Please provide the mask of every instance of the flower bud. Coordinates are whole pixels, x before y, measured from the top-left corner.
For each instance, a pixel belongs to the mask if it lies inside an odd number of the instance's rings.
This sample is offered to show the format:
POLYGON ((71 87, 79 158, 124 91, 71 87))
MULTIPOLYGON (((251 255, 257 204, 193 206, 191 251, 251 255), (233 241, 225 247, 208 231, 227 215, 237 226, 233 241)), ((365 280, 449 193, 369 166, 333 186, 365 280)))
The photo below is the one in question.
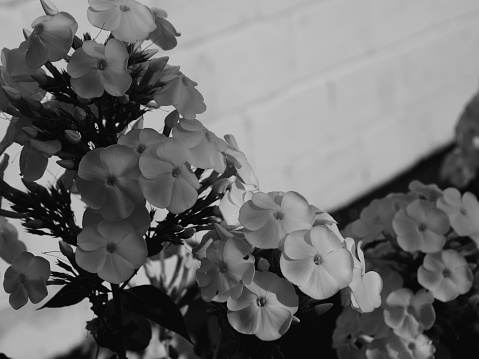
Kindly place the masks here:
MULTIPOLYGON (((1 179, 8 165, 10 157, 9 156, 7 153, 4 153, 4 155, 1 161, 0 162, 0 177, 1 179)), ((0 200, 1 202, 1 198, 0 200)))
POLYGON ((62 167, 68 170, 72 170, 76 168, 75 162, 71 160, 65 159, 61 160, 56 161, 57 164, 62 167))
POLYGON ((2 86, 3 91, 5 95, 10 101, 14 103, 19 101, 23 98, 22 97, 19 91, 14 88, 6 86, 2 86))
POLYGON ((209 222, 210 223, 214 223, 218 224, 222 222, 224 220, 220 217, 212 216, 208 216, 207 218, 209 222))
POLYGON ((43 226, 43 221, 39 219, 35 219, 28 221, 23 224, 23 226, 27 228, 34 229, 42 228, 43 226))
POLYGON ((49 0, 40 0, 42 7, 45 12, 46 15, 52 15, 52 16, 58 13, 58 10, 56 6, 49 0))
POLYGON ((172 225, 172 229, 173 233, 179 232, 183 230, 185 228, 181 225, 177 224, 173 226, 172 225))
POLYGON ((25 97, 24 99, 27 104, 28 104, 29 108, 34 110, 35 111, 40 111, 42 107, 42 106, 41 102, 37 100, 30 97, 25 97))
POLYGON ((75 51, 76 50, 81 47, 82 47, 83 42, 79 37, 75 35, 73 39, 73 42, 72 47, 75 51))
POLYGON ((26 41, 30 36, 32 32, 33 31, 31 31, 28 29, 23 28, 23 34, 26 41))
POLYGON ((182 238, 184 239, 188 239, 192 237, 193 237, 196 232, 197 231, 193 228, 187 228, 183 231, 182 238))
POLYGON ((26 181, 23 177, 22 180, 22 181, 24 185, 30 192, 39 194, 44 195, 49 195, 49 194, 46 188, 40 185, 35 182, 30 181, 26 181))
POLYGON ((36 81, 40 86, 43 86, 47 84, 48 83, 49 77, 46 75, 42 73, 35 73, 30 75, 32 79, 36 81))
POLYGON ((84 120, 86 116, 86 114, 85 110, 79 107, 75 107, 72 112, 73 116, 76 120, 80 122, 84 120))
POLYGON ((218 206, 214 206, 213 209, 213 214, 216 216, 221 217, 222 215, 221 211, 218 206))
POLYGON ((214 183, 212 187, 212 192, 217 195, 220 194, 224 194, 229 187, 230 185, 230 181, 226 177, 215 182, 214 183))
POLYGON ((72 258, 74 256, 74 252, 71 246, 66 242, 62 240, 60 240, 59 243, 59 247, 61 252, 64 256, 68 258, 72 258))
POLYGON ((177 110, 173 110, 175 111, 170 112, 165 118, 164 122, 165 124, 163 132, 167 137, 171 132, 171 131, 175 125, 179 120, 179 114, 177 110))
POLYGON ((28 126, 29 127, 23 127, 22 129, 23 131, 28 137, 32 138, 36 138, 36 137, 38 134, 38 130, 36 128, 28 126))
POLYGON ((143 129, 144 127, 144 118, 142 115, 133 125, 132 129, 143 129))
POLYGON ((123 105, 127 104, 129 101, 129 96, 125 94, 126 95, 124 95, 120 97, 119 98, 119 102, 123 105))
POLYGON ((81 140, 81 136, 78 132, 71 130, 66 130, 64 131, 66 139, 70 142, 70 143, 75 144, 79 143, 81 140))
POLYGON ((270 267, 270 263, 264 258, 260 257, 258 261, 257 267, 259 271, 268 271, 270 267))
POLYGON ((143 55, 145 60, 147 60, 153 57, 159 50, 157 49, 150 49, 142 51, 142 55, 143 55))

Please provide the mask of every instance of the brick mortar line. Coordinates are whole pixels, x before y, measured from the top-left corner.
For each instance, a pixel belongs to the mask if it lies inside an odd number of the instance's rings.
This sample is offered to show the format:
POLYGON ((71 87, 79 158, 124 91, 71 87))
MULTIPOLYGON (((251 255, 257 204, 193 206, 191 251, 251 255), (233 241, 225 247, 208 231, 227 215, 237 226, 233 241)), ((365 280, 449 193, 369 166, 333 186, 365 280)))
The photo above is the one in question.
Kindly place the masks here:
MULTIPOLYGON (((262 14, 258 14, 251 18, 246 20, 243 22, 235 24, 224 29, 214 31, 204 37, 201 37, 194 40, 187 40, 179 45, 185 51, 204 45, 205 43, 217 41, 224 37, 230 36, 232 34, 243 31, 247 28, 250 28, 254 26, 259 26, 265 23, 272 22, 288 18, 289 17, 294 16, 304 8, 315 6, 314 4, 317 4, 317 0, 310 0, 291 8, 283 9, 267 15, 262 14)), ((334 0, 325 0, 320 4, 328 6, 332 4, 334 0)), ((351 1, 349 0, 340 0, 343 1, 351 1)))
MULTIPOLYGON (((235 25, 224 30, 218 31, 215 32, 202 38, 199 38, 193 41, 186 41, 180 44, 178 50, 185 52, 202 46, 206 43, 217 41, 224 37, 227 37, 238 30, 242 32, 246 31, 252 27, 259 27, 264 23, 281 20, 298 15, 299 11, 298 9, 305 7, 333 6, 338 3, 330 0, 324 3, 318 4, 313 0, 307 2, 296 8, 291 12, 287 10, 282 10, 272 16, 261 16, 261 15, 240 24, 235 25), (259 22, 259 20, 266 20, 263 22, 259 22), (253 25, 251 26, 244 26, 246 25, 253 25)), ((385 47, 393 46, 397 44, 408 40, 422 34, 436 30, 444 26, 449 26, 453 23, 461 22, 462 19, 473 16, 473 14, 479 13, 479 5, 476 10, 471 12, 463 13, 457 16, 441 20, 437 20, 431 19, 429 26, 402 39, 393 42, 384 46, 385 47)), ((382 49, 370 49, 372 52, 380 50, 382 49)), ((349 0, 341 0, 344 2, 349 0)))
MULTIPOLYGON (((226 114, 237 113, 241 113, 240 109, 247 107, 256 107, 259 105, 286 97, 291 93, 303 88, 307 89, 311 85, 323 82, 334 85, 334 78, 342 73, 348 72, 354 68, 359 68, 382 59, 390 58, 405 53, 408 49, 413 48, 428 38, 432 40, 452 32, 459 31, 463 28, 479 23, 476 18, 476 22, 472 20, 468 23, 459 23, 459 27, 448 27, 448 29, 440 33, 436 31, 426 31, 420 37, 414 36, 414 41, 400 41, 400 46, 389 45, 382 48, 377 51, 369 51, 359 56, 348 59, 341 62, 336 65, 327 67, 309 75, 297 78, 290 83, 287 90, 283 88, 279 88, 272 91, 267 94, 241 105, 218 113, 209 119, 216 122, 216 118, 224 117, 226 114)), ((479 10, 474 14, 479 18, 479 10)))

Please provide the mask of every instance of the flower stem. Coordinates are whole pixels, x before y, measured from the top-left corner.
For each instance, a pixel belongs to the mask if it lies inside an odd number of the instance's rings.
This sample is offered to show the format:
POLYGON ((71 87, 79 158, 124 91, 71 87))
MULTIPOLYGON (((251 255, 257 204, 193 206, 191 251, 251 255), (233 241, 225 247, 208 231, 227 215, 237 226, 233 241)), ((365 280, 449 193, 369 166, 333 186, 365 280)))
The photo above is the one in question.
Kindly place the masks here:
POLYGON ((122 297, 121 299, 122 294, 122 290, 118 284, 111 284, 112 291, 115 308, 115 311, 120 339, 117 348, 117 353, 118 359, 127 359, 126 354, 126 349, 124 344, 123 335, 123 315, 122 297))

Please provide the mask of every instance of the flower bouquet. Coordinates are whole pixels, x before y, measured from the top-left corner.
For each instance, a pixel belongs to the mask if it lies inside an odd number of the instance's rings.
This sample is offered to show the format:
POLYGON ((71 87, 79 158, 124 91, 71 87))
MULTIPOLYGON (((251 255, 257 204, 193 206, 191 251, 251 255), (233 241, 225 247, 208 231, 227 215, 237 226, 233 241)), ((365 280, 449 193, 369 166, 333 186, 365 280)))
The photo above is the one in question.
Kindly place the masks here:
POLYGON ((479 244, 479 203, 475 195, 469 192, 462 194, 455 188, 440 189, 437 185, 425 185, 416 180, 410 184, 408 193, 395 193, 373 201, 360 213, 360 218, 348 225, 344 232, 362 241, 365 256, 372 268, 380 274, 384 281, 381 306, 374 312, 360 315, 346 307, 338 318, 333 340, 339 358, 408 358, 413 359, 470 357, 479 350, 478 304, 479 294, 478 276, 479 244))
MULTIPOLYGON (((107 38, 99 42, 88 33, 77 37, 78 24, 70 14, 60 11, 50 0, 39 0, 45 13, 33 21, 31 30, 24 30, 25 40, 16 49, 2 49, 0 110, 9 116, 10 124, 0 146, 1 154, 14 142, 22 146, 19 163, 23 188, 17 188, 0 179, 0 196, 11 203, 10 209, 1 209, 0 256, 11 265, 3 275, 3 285, 12 307, 18 310, 28 302, 39 303, 48 296, 47 286, 61 286, 41 307, 53 308, 73 305, 87 298, 95 317, 86 326, 98 345, 111 351, 111 358, 130 358, 149 349, 155 339, 164 349, 163 357, 174 357, 192 342, 197 355, 205 357, 228 357, 240 352, 246 357, 282 357, 281 348, 275 343, 292 328, 316 319, 332 306, 327 300, 341 290, 346 293, 352 309, 360 313, 370 312, 381 305, 382 280, 378 273, 366 270, 362 243, 341 235, 334 219, 295 192, 261 192, 253 171, 232 135, 220 139, 195 117, 207 109, 195 83, 157 52, 175 48, 179 34, 168 20, 164 10, 147 7, 134 0, 89 0, 88 21, 107 38), (29 253, 8 218, 20 218, 24 228, 33 235, 59 237, 60 256, 53 264, 42 256, 29 253), (214 346, 201 345, 201 333, 190 331, 192 325, 187 319, 198 298, 207 303, 208 312, 216 316, 221 338, 214 346), (39 183, 52 157, 65 170, 56 182, 45 186, 39 183), (143 114, 160 109, 167 112, 153 128, 144 128, 143 114), (71 202, 79 201, 83 204, 83 211, 76 214, 71 202), (250 346, 252 338, 264 346, 250 346)), ((1 166, 2 174, 10 159, 5 153, 1 166)))

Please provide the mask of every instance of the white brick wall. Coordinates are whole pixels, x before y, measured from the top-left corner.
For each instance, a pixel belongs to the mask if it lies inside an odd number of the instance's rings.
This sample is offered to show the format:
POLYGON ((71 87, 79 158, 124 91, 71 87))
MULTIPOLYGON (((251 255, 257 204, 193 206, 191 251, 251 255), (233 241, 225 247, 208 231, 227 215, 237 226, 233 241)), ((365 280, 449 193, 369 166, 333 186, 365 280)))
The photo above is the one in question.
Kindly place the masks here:
POLYGON ((463 105, 475 91, 479 66, 479 5, 478 1, 416 0, 340 0, 334 1, 303 1, 294 6, 283 1, 277 10, 272 3, 262 6, 265 1, 235 3, 220 1, 186 2, 173 1, 164 3, 171 19, 187 40, 190 29, 194 41, 184 41, 171 55, 171 63, 180 64, 185 72, 198 82, 208 104, 208 112, 200 118, 218 134, 233 132, 255 166, 263 190, 298 190, 319 206, 331 209, 344 204, 387 180, 452 139, 454 123, 463 105), (446 115, 427 120, 416 113, 432 113, 439 104, 446 115), (328 160, 331 155, 335 160, 333 167, 328 160), (228 5, 237 16, 233 20, 228 5), (459 82, 461 97, 457 97, 459 82), (416 129, 421 129, 423 133, 415 134, 416 129))
MULTIPOLYGON (((170 63, 180 65, 185 73, 197 82, 208 106, 207 112, 199 118, 218 135, 233 133, 254 166, 263 191, 280 190, 297 190, 319 207, 330 209, 343 205, 394 176, 452 139, 454 125, 463 106, 476 90, 479 71, 479 2, 475 0, 294 0, 147 0, 143 3, 167 9, 170 20, 182 34, 178 48, 169 53, 170 63)), ((12 8, 10 0, 0 0, 0 46, 13 48, 22 40, 21 27, 29 28, 33 19, 42 14, 38 0, 19 0, 12 8)), ((75 16, 80 24, 79 34, 93 29, 86 22, 86 1, 56 0, 57 6, 75 16)), ((6 178, 18 182, 18 166, 13 163, 6 178)), ((48 250, 56 250, 49 241, 48 250)), ((156 116, 149 116, 150 126, 156 116)), ((3 129, 7 122, 0 121, 3 129)))
MULTIPOLYGON (((474 0, 302 0, 295 1, 261 0, 238 1, 227 0, 151 0, 144 3, 166 9, 172 22, 182 34, 178 48, 169 53, 170 63, 181 65, 183 71, 198 83, 208 106, 207 112, 200 117, 208 127, 219 135, 233 132, 255 166, 263 191, 297 189, 320 207, 331 209, 344 204, 392 177, 452 138, 454 123, 463 105, 474 92, 479 70, 479 3, 474 0), (434 123, 434 138, 424 135, 421 141, 411 142, 415 135, 410 123, 420 121, 412 110, 424 102, 433 106, 437 96, 451 97, 455 89, 450 85, 459 81, 469 88, 462 99, 440 104, 451 117, 434 123), (361 174, 354 182, 326 162, 329 153, 335 153, 335 166, 348 168, 352 173, 361 174), (408 144, 397 148, 380 146, 385 137, 400 143, 399 133, 403 133, 408 144), (324 177, 325 170, 334 188, 322 188, 316 177, 324 177), (388 163, 379 171, 376 163, 388 163), (381 134, 382 138, 375 138, 372 134, 381 134), (358 141, 368 146, 356 146, 358 141)), ((0 0, 0 41, 3 46, 14 47, 22 39, 19 26, 27 27, 41 11, 38 1, 23 1, 14 7, 1 5, 12 3, 8 0, 0 0)), ((87 24, 83 2, 57 0, 58 7, 76 16, 80 24, 80 32, 92 30, 87 24)))

